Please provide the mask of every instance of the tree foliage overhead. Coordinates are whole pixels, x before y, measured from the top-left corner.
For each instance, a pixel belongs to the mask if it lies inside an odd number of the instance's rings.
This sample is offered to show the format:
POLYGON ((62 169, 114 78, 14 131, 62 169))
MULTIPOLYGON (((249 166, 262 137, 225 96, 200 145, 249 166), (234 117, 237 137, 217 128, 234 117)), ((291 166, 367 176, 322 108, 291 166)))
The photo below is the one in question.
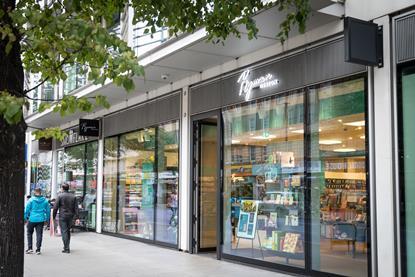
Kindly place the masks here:
MULTIPOLYGON (((30 92, 46 82, 54 84, 68 77, 64 65, 81 65, 92 84, 103 85, 109 80, 131 92, 134 88, 133 76, 143 76, 144 72, 133 50, 121 39, 106 27, 113 24, 114 14, 118 14, 130 5, 134 10, 133 23, 144 22, 148 25, 144 33, 154 33, 160 27, 167 27, 171 35, 194 32, 205 27, 210 41, 223 41, 230 35, 240 36, 240 24, 246 27, 248 38, 253 39, 258 31, 253 16, 259 11, 274 5, 288 14, 280 26, 276 26, 276 35, 282 42, 286 40, 293 25, 297 25, 302 33, 305 29, 305 23, 309 14, 309 0, 286 0, 272 1, 250 0, 98 0, 51 0, 47 1, 31 0, 8 1, 0 0, 2 7, 0 11, 0 40, 7 43, 4 54, 8 54, 14 44, 20 44, 23 67, 26 72, 37 73, 41 76, 39 83, 35 87, 16 91, 7 90, 0 92, 0 114, 10 125, 22 121, 22 107, 30 100, 34 100, 30 92)), ((50 108, 63 116, 80 111, 89 112, 98 107, 109 107, 108 99, 99 95, 93 98, 66 95, 56 101, 41 104, 40 111, 50 108)), ((56 127, 49 130, 39 131, 38 136, 52 136, 60 138, 56 127)))

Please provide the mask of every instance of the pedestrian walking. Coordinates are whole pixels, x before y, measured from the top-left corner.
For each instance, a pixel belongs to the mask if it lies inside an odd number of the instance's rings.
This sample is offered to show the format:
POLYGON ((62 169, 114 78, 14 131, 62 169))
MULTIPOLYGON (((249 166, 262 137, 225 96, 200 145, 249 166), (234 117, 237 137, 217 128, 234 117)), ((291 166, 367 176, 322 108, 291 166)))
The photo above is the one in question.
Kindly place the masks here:
POLYGON ((76 219, 78 225, 79 224, 78 213, 78 203, 74 194, 69 192, 69 184, 62 184, 62 193, 57 196, 53 211, 53 219, 55 219, 58 211, 59 211, 59 225, 61 230, 62 238, 64 246, 62 253, 70 254, 70 242, 71 236, 70 232, 74 219, 76 219))
POLYGON ((28 248, 26 251, 27 254, 33 254, 33 248, 32 243, 34 230, 36 230, 36 254, 39 255, 41 254, 41 249, 43 234, 43 229, 44 223, 49 221, 50 215, 50 207, 48 202, 45 197, 41 196, 41 189, 37 187, 34 191, 34 197, 31 197, 28 201, 25 210, 24 218, 27 223, 27 234, 28 248))

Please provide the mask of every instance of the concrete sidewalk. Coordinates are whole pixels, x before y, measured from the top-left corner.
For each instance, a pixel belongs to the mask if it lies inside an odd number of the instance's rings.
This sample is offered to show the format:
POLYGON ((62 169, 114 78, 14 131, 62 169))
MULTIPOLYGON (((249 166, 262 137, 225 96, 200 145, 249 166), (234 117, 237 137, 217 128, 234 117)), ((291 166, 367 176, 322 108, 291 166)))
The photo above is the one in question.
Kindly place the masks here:
POLYGON ((219 261, 210 255, 192 255, 174 250, 129 240, 93 233, 75 233, 72 237, 71 248, 72 254, 61 254, 62 244, 60 236, 51 238, 45 231, 41 256, 25 254, 25 277, 32 277, 89 277, 144 277, 155 276, 206 277, 224 277, 228 276, 245 277, 281 277, 286 275, 254 268, 225 261, 219 261))

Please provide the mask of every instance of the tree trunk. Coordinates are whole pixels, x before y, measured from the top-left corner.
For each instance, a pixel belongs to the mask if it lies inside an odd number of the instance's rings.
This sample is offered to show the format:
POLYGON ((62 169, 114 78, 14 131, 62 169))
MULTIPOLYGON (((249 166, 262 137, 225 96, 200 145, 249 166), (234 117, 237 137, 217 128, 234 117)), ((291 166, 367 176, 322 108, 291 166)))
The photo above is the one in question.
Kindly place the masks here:
MULTIPOLYGON (((24 199, 25 177, 25 135, 26 125, 23 120, 19 124, 13 125, 8 125, 0 115, 0 276, 5 277, 18 277, 23 276, 24 267, 23 263, 24 253, 24 232, 23 215, 24 199)), ((18 39, 14 44, 9 54, 4 53, 7 39, 0 41, 0 91, 7 91, 12 94, 21 96, 23 92, 24 76, 20 54, 20 45, 18 39)), ((7 11, 15 8, 15 0, 2 0, 1 7, 6 14, 0 19, 0 24, 6 24, 10 22, 10 18, 7 15, 7 11)))

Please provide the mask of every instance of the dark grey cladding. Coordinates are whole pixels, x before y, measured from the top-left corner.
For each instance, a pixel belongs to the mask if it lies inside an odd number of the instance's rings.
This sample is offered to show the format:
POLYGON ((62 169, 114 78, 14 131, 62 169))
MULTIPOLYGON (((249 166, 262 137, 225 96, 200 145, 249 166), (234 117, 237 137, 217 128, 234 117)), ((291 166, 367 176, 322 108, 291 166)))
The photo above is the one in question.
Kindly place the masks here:
POLYGON ((397 63, 402 63, 411 60, 415 59, 415 14, 412 14, 396 20, 396 57, 397 63))
POLYGON ((169 96, 143 103, 138 106, 104 117, 103 122, 103 136, 107 137, 152 126, 154 125, 172 120, 179 119, 180 115, 180 93, 175 93, 169 96))
POLYGON ((239 93, 240 86, 237 82, 239 77, 244 70, 251 69, 250 81, 270 73, 279 81, 278 85, 262 89, 254 89, 250 100, 272 95, 281 92, 302 88, 308 85, 326 81, 365 71, 367 69, 363 66, 344 62, 344 43, 343 39, 339 39, 320 46, 311 47, 290 56, 275 59, 259 66, 254 65, 241 70, 231 76, 220 78, 209 83, 197 85, 190 90, 190 112, 192 115, 211 110, 227 106, 244 102, 246 100, 239 93))

